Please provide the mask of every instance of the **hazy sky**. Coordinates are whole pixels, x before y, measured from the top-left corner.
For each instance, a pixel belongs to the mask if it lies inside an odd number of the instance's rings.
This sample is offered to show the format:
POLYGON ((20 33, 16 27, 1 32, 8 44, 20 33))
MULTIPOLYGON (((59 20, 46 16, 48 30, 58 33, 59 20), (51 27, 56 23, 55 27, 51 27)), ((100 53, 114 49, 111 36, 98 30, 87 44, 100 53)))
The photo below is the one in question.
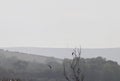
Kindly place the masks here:
POLYGON ((93 48, 98 47, 102 48, 111 47, 120 47, 120 4, 119 6, 120 1, 118 0, 0 0, 0 47, 11 47, 15 46, 19 47, 20 46, 45 47, 72 47, 81 45, 82 47, 93 48))

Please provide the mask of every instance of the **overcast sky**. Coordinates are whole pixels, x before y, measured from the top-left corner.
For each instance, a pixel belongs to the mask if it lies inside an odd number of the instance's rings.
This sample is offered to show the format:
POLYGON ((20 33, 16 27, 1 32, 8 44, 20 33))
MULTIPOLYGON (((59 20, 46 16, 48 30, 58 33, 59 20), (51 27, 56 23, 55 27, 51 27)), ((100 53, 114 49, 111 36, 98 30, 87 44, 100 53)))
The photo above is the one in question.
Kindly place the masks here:
POLYGON ((16 46, 17 47, 21 46, 24 47, 24 46, 31 47, 73 47, 81 45, 82 47, 87 48, 95 48, 120 47, 120 4, 119 6, 120 1, 118 0, 0 0, 0 47, 12 47, 16 46))

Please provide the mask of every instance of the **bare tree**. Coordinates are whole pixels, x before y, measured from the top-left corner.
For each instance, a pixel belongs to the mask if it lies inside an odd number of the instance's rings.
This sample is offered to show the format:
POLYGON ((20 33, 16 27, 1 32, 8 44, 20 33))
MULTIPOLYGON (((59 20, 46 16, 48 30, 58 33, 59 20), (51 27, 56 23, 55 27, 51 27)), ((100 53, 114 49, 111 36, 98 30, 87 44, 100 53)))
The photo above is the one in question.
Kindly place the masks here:
POLYGON ((73 59, 70 61, 69 66, 69 70, 65 62, 63 62, 63 70, 65 78, 67 81, 84 81, 84 76, 81 70, 80 62, 81 56, 81 48, 77 49, 76 47, 75 50, 74 48, 72 53, 73 59))

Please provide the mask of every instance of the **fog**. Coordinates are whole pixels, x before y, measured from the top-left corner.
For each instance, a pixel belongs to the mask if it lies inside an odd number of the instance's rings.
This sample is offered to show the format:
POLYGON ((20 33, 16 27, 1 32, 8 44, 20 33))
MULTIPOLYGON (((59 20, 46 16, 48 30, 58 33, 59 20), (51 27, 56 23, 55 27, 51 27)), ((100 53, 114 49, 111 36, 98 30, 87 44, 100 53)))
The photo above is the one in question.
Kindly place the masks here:
POLYGON ((120 47, 120 37, 119 39, 120 31, 120 22, 119 0, 99 0, 101 1, 93 0, 87 0, 83 1, 77 0, 29 0, 22 0, 18 1, 14 0, 1 0, 0 3, 0 38, 1 36, 0 45, 2 47, 45 47, 52 48, 50 47, 57 48, 69 48, 81 45, 84 48, 105 48, 120 47))

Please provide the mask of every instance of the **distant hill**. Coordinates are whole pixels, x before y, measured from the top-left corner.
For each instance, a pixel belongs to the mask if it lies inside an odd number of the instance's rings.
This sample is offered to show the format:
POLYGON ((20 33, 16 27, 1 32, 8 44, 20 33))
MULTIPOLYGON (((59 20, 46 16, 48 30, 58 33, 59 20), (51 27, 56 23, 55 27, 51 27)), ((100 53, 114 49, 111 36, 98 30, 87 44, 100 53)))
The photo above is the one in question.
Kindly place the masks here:
MULTIPOLYGON (((28 53, 14 52, 6 50, 0 49, 0 80, 6 81, 6 79, 18 79, 22 81, 66 81, 63 74, 63 66, 62 62, 64 61, 65 65, 67 69, 67 72, 71 73, 71 67, 69 67, 70 62, 70 59, 60 59, 53 57, 42 56, 43 52, 44 54, 51 53, 64 54, 69 53, 70 56, 71 54, 72 49, 66 49, 50 48, 43 49, 39 48, 38 48, 40 52, 40 49, 41 49, 41 55, 30 54, 28 53), (43 51, 44 50, 44 53, 43 51)), ((95 57, 97 58, 86 58, 88 59, 82 58, 80 60, 80 64, 81 70, 83 73, 85 77, 85 81, 120 81, 120 66, 117 62, 110 60, 106 60, 105 58, 99 57, 95 57)), ((83 49, 82 48, 83 52, 81 53, 85 55, 85 52, 88 52, 93 54, 92 52, 98 53, 96 52, 99 52, 102 56, 103 52, 108 54, 115 53, 115 49, 111 49, 113 51, 109 51, 110 49, 103 49, 95 50, 87 49, 87 51, 83 49)), ((88 56, 91 57, 91 56, 92 55, 88 56)), ((118 53, 117 51, 116 54, 118 53)), ((71 77, 72 79, 72 76, 71 77)))
POLYGON ((6 50, 0 49, 0 56, 5 56, 7 58, 15 58, 19 60, 31 62, 35 62, 47 64, 45 63, 49 62, 53 62, 51 61, 55 62, 54 61, 61 63, 62 61, 62 60, 57 58, 44 56, 40 55, 36 55, 25 53, 18 52, 14 52, 6 50))
MULTIPOLYGON (((48 56, 52 57, 63 58, 61 59, 66 58, 72 58, 71 52, 72 54, 72 48, 44 48, 30 47, 12 47, 10 48, 3 48, 10 51, 13 51, 26 53, 38 55, 48 56)), ((86 49, 82 49, 82 55, 81 56, 85 58, 91 58, 101 56, 106 58, 107 59, 111 60, 116 61, 120 64, 120 48, 94 48, 88 49, 90 48, 86 49)))

